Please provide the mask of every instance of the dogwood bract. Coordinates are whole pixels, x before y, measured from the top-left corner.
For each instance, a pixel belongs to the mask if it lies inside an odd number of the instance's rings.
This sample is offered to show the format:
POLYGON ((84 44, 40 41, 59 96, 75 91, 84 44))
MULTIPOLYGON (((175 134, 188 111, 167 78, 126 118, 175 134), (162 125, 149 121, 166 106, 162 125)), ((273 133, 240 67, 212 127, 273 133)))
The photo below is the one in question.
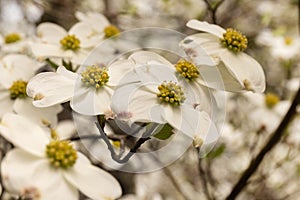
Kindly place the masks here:
POLYGON ((5 188, 11 193, 21 195, 26 198, 49 200, 54 199, 61 199, 76 200, 80 198, 77 189, 89 197, 96 200, 113 199, 118 198, 121 194, 121 188, 117 180, 108 173, 97 167, 93 166, 85 156, 79 152, 77 152, 69 141, 65 140, 50 139, 41 127, 23 117, 13 114, 6 114, 3 118, 0 125, 0 131, 1 135, 14 144, 16 148, 7 153, 1 164, 1 171, 5 188))
POLYGON ((205 32, 192 35, 185 38, 180 44, 184 49, 194 63, 199 66, 199 70, 207 75, 203 84, 216 89, 224 89, 228 91, 235 91, 247 90, 255 92, 263 92, 265 89, 265 78, 263 70, 260 64, 254 59, 242 51, 244 51, 248 45, 248 40, 242 33, 234 29, 228 28, 226 30, 219 26, 196 20, 191 20, 187 23, 187 27, 197 30, 205 32), (223 82, 222 84, 218 83, 215 77, 217 76, 216 71, 219 71, 223 82), (207 54, 210 56, 213 62, 209 64, 203 59, 207 54), (215 65, 217 69, 213 67, 215 65))

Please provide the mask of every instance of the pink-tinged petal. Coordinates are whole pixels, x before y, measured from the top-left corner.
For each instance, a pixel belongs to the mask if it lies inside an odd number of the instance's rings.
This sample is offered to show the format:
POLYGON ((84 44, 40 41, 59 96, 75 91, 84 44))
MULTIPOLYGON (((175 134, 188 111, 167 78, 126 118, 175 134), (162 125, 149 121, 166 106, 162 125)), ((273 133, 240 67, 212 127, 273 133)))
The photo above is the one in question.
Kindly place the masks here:
POLYGON ((190 28, 201 31, 209 33, 214 35, 220 38, 222 38, 224 33, 227 31, 223 29, 223 28, 217 25, 211 24, 193 19, 194 20, 190 20, 186 25, 190 28))
POLYGON ((155 62, 162 64, 172 67, 174 66, 167 60, 158 54, 150 51, 138 51, 129 56, 128 60, 132 59, 136 64, 140 65, 149 64, 149 62, 153 61, 157 61, 155 62))
POLYGON ((75 75, 71 75, 73 78, 67 77, 61 74, 52 72, 44 72, 46 73, 41 73, 32 78, 29 82, 27 86, 27 92, 28 96, 34 98, 33 104, 38 107, 48 107, 57 104, 63 103, 69 101, 73 95, 75 87, 76 80, 74 79, 75 75))
POLYGON ((6 89, 0 89, 0 118, 2 118, 2 116, 6 113, 12 112, 13 110, 14 99, 13 101, 10 97, 10 92, 6 89))
POLYGON ((103 35, 101 35, 95 32, 95 30, 89 24, 81 22, 79 22, 72 26, 70 30, 69 29, 69 34, 73 35, 74 34, 80 41, 80 47, 84 48, 88 48, 97 46, 103 39, 103 35))
POLYGON ((53 23, 46 22, 41 24, 37 27, 37 36, 43 41, 41 42, 52 44, 56 44, 56 45, 60 44, 60 40, 64 38, 67 34, 67 32, 65 29, 58 25, 53 23))
POLYGON ((34 106, 32 102, 33 102, 33 99, 29 98, 25 98, 27 99, 16 99, 13 108, 16 113, 25 117, 29 119, 42 126, 46 124, 51 124, 51 128, 56 126, 58 121, 57 114, 63 110, 61 109, 63 109, 61 105, 56 105, 44 108, 39 108, 34 106))
POLYGON ((32 154, 37 156, 44 157, 45 155, 45 150, 46 146, 49 142, 49 140, 42 128, 33 122, 22 116, 8 113, 3 116, 0 126, 0 134, 16 146, 32 154))
POLYGON ((243 89, 255 92, 264 92, 265 88, 265 77, 264 72, 261 66, 256 60, 244 53, 233 54, 232 52, 226 51, 221 54, 220 55, 221 60, 223 61, 226 67, 233 77, 235 77, 242 84, 243 88, 243 89))
POLYGON ((76 88, 73 98, 71 100, 71 106, 73 110, 81 114, 88 115, 96 115, 103 114, 110 110, 111 97, 112 97, 113 90, 106 86, 102 87, 97 90, 95 88, 91 87, 87 87, 83 86, 81 82, 76 83, 79 84, 76 88))
POLYGON ((116 179, 111 175, 103 170, 97 167, 95 167, 90 164, 85 163, 78 160, 75 165, 71 169, 63 171, 65 179, 78 189, 90 198, 96 200, 115 199, 121 196, 122 192, 120 185, 116 179))

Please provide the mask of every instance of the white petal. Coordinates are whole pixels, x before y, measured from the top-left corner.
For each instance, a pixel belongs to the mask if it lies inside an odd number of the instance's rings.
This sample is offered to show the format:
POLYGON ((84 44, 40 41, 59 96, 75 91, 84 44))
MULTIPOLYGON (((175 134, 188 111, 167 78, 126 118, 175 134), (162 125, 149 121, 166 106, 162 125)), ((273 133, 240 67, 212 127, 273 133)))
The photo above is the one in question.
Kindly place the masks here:
POLYGON ((60 121, 55 129, 57 133, 58 134, 60 139, 63 140, 70 138, 76 131, 74 123, 72 120, 62 120, 64 121, 60 121))
POLYGON ((197 34, 186 37, 180 44, 180 45, 195 65, 204 65, 213 66, 219 63, 221 61, 218 57, 218 55, 222 53, 226 49, 222 47, 220 43, 220 39, 212 35, 205 33, 200 33, 202 34, 197 34))
POLYGON ((7 153, 3 160, 1 164, 1 174, 3 178, 3 182, 6 189, 10 192, 17 194, 24 188, 30 184, 32 180, 31 180, 36 170, 43 161, 44 160, 39 157, 37 157, 21 149, 17 148, 15 148, 7 153))
POLYGON ((226 66, 229 71, 236 79, 240 81, 243 85, 246 90, 250 90, 254 92, 264 92, 265 88, 265 77, 264 72, 260 64, 255 60, 251 57, 244 53, 233 54, 232 52, 226 51, 220 55, 220 57, 226 66))
POLYGON ((136 64, 140 64, 144 65, 145 64, 149 64, 149 62, 153 61, 157 61, 159 63, 167 65, 173 67, 173 65, 167 60, 158 54, 150 51, 138 51, 129 56, 128 60, 132 59, 136 64))
POLYGON ((123 84, 137 81, 138 80, 131 75, 131 74, 135 64, 134 63, 132 60, 118 60, 110 65, 108 73, 110 77, 109 80, 108 84, 111 86, 116 86, 120 84, 123 84))
POLYGON ((71 51, 67 51, 63 50, 60 46, 51 44, 33 43, 31 45, 30 43, 30 48, 34 56, 38 58, 38 59, 43 58, 52 58, 50 57, 59 58, 70 58, 74 55, 71 51))
POLYGON ((0 65, 0 84, 7 88, 11 87, 14 81, 20 80, 27 81, 34 76, 34 67, 36 66, 26 65, 30 63, 28 63, 28 59, 24 59, 23 55, 22 57, 16 56, 15 54, 13 55, 5 56, 7 62, 8 63, 4 62, 4 66, 0 65))
POLYGON ((96 115, 103 114, 110 110, 110 106, 113 90, 106 86, 97 90, 95 88, 82 86, 82 84, 80 81, 79 86, 76 86, 76 91, 70 103, 73 110, 81 114, 88 115, 96 115))
POLYGON ((122 190, 117 180, 113 176, 101 169, 85 163, 81 162, 78 160, 72 169, 66 170, 64 172, 65 177, 70 183, 76 187, 83 193, 94 200, 115 199, 121 196, 122 190))
POLYGON ((58 121, 57 114, 63 110, 61 109, 63 109, 61 105, 56 105, 45 108, 40 108, 33 106, 32 102, 33 100, 29 98, 25 98, 27 99, 16 99, 14 105, 14 111, 18 114, 23 116, 29 119, 42 126, 45 125, 45 122, 50 123, 51 127, 55 127, 58 121))
MULTIPOLYGON (((133 121, 140 121, 149 122, 154 121, 158 123, 164 121, 161 116, 162 112, 159 112, 160 104, 158 104, 158 100, 155 92, 153 91, 157 90, 155 86, 147 86, 147 87, 136 84, 131 84, 118 88, 115 92, 112 99, 112 108, 114 112, 121 116, 126 115, 133 121)), ((126 117, 124 116, 124 120, 126 117)))
POLYGON ((194 20, 190 20, 187 24, 188 27, 193 29, 209 33, 214 35, 220 38, 222 38, 224 33, 226 32, 223 28, 217 25, 206 23, 208 22, 203 22, 196 20, 192 19, 194 20))
POLYGON ((78 12, 76 12, 76 17, 81 21, 90 24, 93 28, 95 30, 99 33, 103 32, 104 28, 110 25, 110 24, 106 17, 103 15, 99 13, 94 12, 90 12, 86 13, 86 15, 82 13, 78 12))
POLYGON ((2 164, 2 175, 6 176, 5 184, 7 188, 11 191, 16 194, 21 194, 26 190, 35 189, 39 194, 41 199, 45 200, 60 199, 64 199, 77 200, 79 195, 77 189, 66 181, 65 181, 61 171, 54 168, 50 165, 48 159, 41 159, 29 154, 26 152, 19 149, 15 149, 8 153, 4 160, 2 164))
POLYGON ((94 31, 90 25, 82 22, 79 22, 72 26, 69 32, 69 34, 74 34, 80 41, 80 47, 84 48, 88 48, 96 46, 102 41, 103 37, 104 36, 100 35, 94 31))
POLYGON ((26 118, 23 117, 19 115, 13 114, 9 114, 9 113, 4 115, 1 122, 0 127, 0 131, 1 135, 11 142, 16 146, 20 147, 26 151, 38 156, 43 157, 45 154, 45 148, 49 141, 43 129, 36 124, 26 118))
POLYGON ((32 78, 29 82, 27 86, 27 92, 28 96, 32 97, 37 100, 34 100, 33 104, 38 107, 46 107, 65 102, 69 101, 73 95, 74 91, 75 85, 76 80, 70 78, 57 73, 51 72, 44 72, 46 73, 41 73, 32 78), (42 98, 36 98, 40 96, 42 98))
MULTIPOLYGON (((21 54, 10 54, 6 56, 2 58, 2 60, 6 67, 10 69, 11 68, 25 68, 28 70, 32 71, 33 74, 33 71, 39 68, 39 66, 36 61, 29 57, 25 55, 21 54)), ((26 78, 25 80, 27 80, 26 78)))
POLYGON ((10 92, 6 89, 0 89, 0 119, 5 113, 12 112, 13 110, 13 106, 14 102, 15 101, 11 100, 10 96, 10 92))
POLYGON ((46 22, 41 24, 37 27, 37 33, 38 37, 42 39, 43 42, 53 44, 59 44, 61 39, 67 35, 67 33, 65 29, 58 25, 53 23, 46 22))

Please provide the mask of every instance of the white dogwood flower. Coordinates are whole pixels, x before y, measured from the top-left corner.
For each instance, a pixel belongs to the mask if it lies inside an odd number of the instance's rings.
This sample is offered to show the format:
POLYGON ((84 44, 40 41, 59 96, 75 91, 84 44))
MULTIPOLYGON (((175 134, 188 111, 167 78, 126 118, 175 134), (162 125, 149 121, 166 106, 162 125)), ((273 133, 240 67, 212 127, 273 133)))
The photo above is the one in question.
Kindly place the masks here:
POLYGON ((70 101, 72 109, 82 114, 89 115, 97 115, 107 113, 110 109, 111 98, 114 88, 122 77, 125 72, 131 69, 131 65, 124 65, 122 69, 118 68, 118 61, 112 64, 108 67, 100 66, 99 65, 89 66, 83 69, 81 73, 75 73, 67 70, 62 66, 57 69, 57 72, 50 72, 40 73, 30 80, 27 86, 27 94, 34 99, 33 104, 38 107, 46 107, 70 101))
POLYGON ((44 131, 36 124, 20 116, 13 114, 6 114, 3 118, 0 125, 0 131, 1 135, 14 144, 16 148, 7 153, 1 164, 1 171, 5 188, 11 193, 20 195, 24 198, 28 198, 36 200, 41 199, 45 200, 58 199, 79 200, 79 195, 77 189, 90 198, 97 200, 110 199, 117 199, 121 194, 121 188, 118 182, 113 176, 99 168, 92 165, 84 155, 76 151, 71 143, 66 140, 49 139, 44 131))
POLYGON ((144 58, 148 57, 149 62, 142 66, 138 61, 131 57, 127 60, 133 60, 136 65, 133 70, 141 82, 130 83, 119 87, 115 90, 112 100, 112 109, 117 116, 118 117, 130 123, 135 122, 152 122, 161 124, 165 124, 167 123, 177 130, 193 138, 194 146, 198 147, 205 143, 207 138, 211 139, 211 135, 217 136, 217 131, 209 116, 206 112, 194 109, 193 104, 186 93, 185 88, 181 86, 179 80, 177 79, 173 69, 162 64, 165 60, 161 59, 162 63, 156 62, 150 62, 151 58, 156 58, 156 60, 160 58, 155 54, 148 54, 143 52, 139 55, 139 54, 132 55, 138 59, 139 58, 144 61, 144 58))
POLYGON ((197 30, 205 32, 192 35, 185 38, 180 44, 184 49, 194 63, 198 66, 201 74, 204 74, 205 78, 204 84, 210 87, 218 89, 224 89, 228 91, 236 91, 247 90, 255 92, 263 92, 265 89, 265 78, 263 70, 260 64, 254 59, 245 53, 243 51, 247 48, 248 42, 246 37, 240 32, 234 29, 228 28, 226 30, 219 26, 196 20, 191 20, 187 23, 187 27, 197 30), (211 58, 212 62, 209 64, 206 58, 208 54, 211 58), (223 79, 216 79, 217 73, 219 72, 222 78, 223 79), (223 81, 223 83, 218 83, 219 81, 223 81))
POLYGON ((0 114, 0 118, 6 113, 11 112, 15 112, 27 117, 40 123, 41 124, 47 121, 48 122, 54 125, 57 123, 57 115, 63 108, 59 105, 54 106, 47 108, 37 108, 32 105, 32 99, 27 96, 26 91, 26 87, 30 79, 34 76, 35 72, 39 67, 38 63, 30 58, 24 55, 16 54, 11 54, 2 58, 2 62, 0 64, 0 114))

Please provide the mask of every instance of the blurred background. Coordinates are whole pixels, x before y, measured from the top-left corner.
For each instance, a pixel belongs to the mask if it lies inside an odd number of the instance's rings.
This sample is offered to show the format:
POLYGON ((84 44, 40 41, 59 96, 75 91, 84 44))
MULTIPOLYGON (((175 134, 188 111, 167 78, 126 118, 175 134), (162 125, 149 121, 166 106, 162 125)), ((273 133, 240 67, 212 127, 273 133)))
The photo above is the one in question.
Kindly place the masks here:
MULTIPOLYGON (((155 172, 144 174, 133 174, 115 171, 111 172, 120 180, 127 199, 156 200, 190 199, 194 200, 205 199, 224 199, 230 192, 233 186, 254 157, 280 122, 288 108, 299 86, 300 68, 300 50, 298 0, 162 0, 19 0, 0 0, 0 32, 3 36, 11 32, 18 31, 22 32, 29 37, 34 35, 36 26, 42 22, 53 22, 69 29, 77 20, 75 16, 75 11, 88 12, 95 12, 104 14, 108 20, 122 31, 143 27, 160 27, 169 28, 187 34, 197 33, 185 26, 188 20, 195 19, 216 23, 224 28, 231 27, 238 29, 247 36, 249 43, 248 53, 262 65, 266 75, 267 87, 265 94, 255 95, 247 93, 226 93, 226 121, 223 126, 220 138, 213 151, 204 158, 199 160, 195 149, 191 148, 179 159, 174 163, 166 168, 155 172)), ((238 199, 250 199, 273 200, 286 199, 295 200, 300 198, 300 118, 298 114, 289 125, 282 140, 267 156, 238 199)), ((70 113, 64 113, 60 118, 71 118, 70 113)), ((1 144, 3 149, 7 148, 6 144, 1 144)), ((167 41, 172 44, 172 38, 167 41)))

